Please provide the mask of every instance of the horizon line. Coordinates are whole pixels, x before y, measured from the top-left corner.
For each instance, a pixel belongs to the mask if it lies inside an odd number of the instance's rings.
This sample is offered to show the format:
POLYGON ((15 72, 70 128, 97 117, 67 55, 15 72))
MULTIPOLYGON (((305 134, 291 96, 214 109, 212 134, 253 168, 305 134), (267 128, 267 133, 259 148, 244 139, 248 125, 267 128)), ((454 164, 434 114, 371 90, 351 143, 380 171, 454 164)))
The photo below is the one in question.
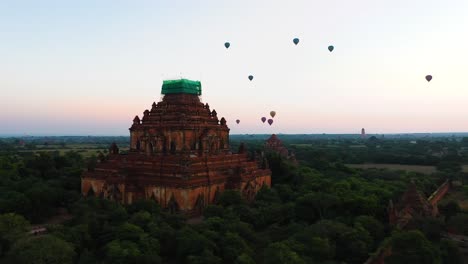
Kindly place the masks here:
MULTIPOLYGON (((25 137, 129 137, 129 135, 122 135, 100 134, 0 134, 0 138, 25 137)), ((234 134, 230 134, 230 136, 255 135, 270 135, 274 134, 281 135, 356 135, 360 136, 362 133, 238 133, 234 134)), ((401 135, 424 134, 468 134, 468 131, 464 132, 402 132, 394 133, 396 132, 388 133, 366 133, 365 135, 369 136, 376 135, 401 135)))

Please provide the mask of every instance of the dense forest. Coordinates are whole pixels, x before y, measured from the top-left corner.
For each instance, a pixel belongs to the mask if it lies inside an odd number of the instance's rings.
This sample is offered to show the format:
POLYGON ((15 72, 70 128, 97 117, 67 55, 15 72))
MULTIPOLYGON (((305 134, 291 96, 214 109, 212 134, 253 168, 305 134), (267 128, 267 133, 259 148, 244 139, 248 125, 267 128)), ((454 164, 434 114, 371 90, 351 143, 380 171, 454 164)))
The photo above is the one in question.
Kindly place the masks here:
MULTIPOLYGON (((153 201, 139 201, 127 206, 94 197, 84 198, 80 195, 80 174, 95 163, 97 154, 106 154, 104 145, 116 141, 126 145, 126 138, 108 138, 103 141, 87 138, 68 142, 66 137, 47 139, 0 139, 0 262, 7 263, 238 263, 363 263, 382 246, 392 245, 393 255, 385 259, 385 263, 463 263, 462 247, 443 236, 447 232, 468 236, 468 212, 453 199, 439 205, 440 217, 415 218, 406 230, 397 230, 388 223, 387 207, 390 199, 397 202, 411 180, 427 198, 446 179, 457 181, 461 193, 468 193, 468 178, 461 168, 468 160, 464 151, 468 144, 468 139, 388 139, 373 137, 366 139, 308 139, 282 138, 290 150, 294 151, 299 164, 295 165, 273 153, 268 154, 268 161, 272 174, 272 188, 262 188, 253 203, 243 200, 238 191, 225 191, 217 204, 206 206, 202 219, 189 219, 181 214, 172 214, 162 209, 153 201), (429 175, 414 172, 379 169, 351 169, 344 164, 364 162, 437 165, 437 172, 429 175), (46 142, 50 145, 60 145, 62 150, 71 144, 99 144, 99 153, 87 157, 72 148, 66 151, 43 151, 46 142), (38 225, 47 227, 47 232, 34 235, 30 231, 38 225)), ((263 142, 261 138, 242 138, 251 152, 261 150, 263 142)), ((240 139, 233 137, 231 144, 234 152, 239 145, 240 139)))

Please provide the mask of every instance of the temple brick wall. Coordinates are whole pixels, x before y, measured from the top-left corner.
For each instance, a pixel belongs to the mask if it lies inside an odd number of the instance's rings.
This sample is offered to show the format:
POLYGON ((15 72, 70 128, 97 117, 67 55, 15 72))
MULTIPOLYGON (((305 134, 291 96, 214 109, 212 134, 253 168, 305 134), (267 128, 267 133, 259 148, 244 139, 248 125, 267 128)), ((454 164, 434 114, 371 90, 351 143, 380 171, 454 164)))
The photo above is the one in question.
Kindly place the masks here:
POLYGON ((448 180, 446 180, 442 185, 438 187, 438 188, 428 199, 428 201, 431 205, 436 206, 440 200, 444 198, 447 193, 451 188, 451 182, 448 180))
POLYGON ((82 174, 82 192, 84 196, 93 195, 127 204, 130 204, 139 199, 155 199, 162 207, 172 211, 181 211, 190 214, 200 214, 205 206, 215 202, 221 193, 228 189, 238 190, 248 200, 252 200, 262 186, 271 186, 271 172, 268 168, 257 165, 267 163, 250 159, 244 149, 235 154, 231 153, 229 145, 229 129, 224 118, 219 119, 215 110, 211 110, 209 105, 200 102, 201 87, 191 87, 198 82, 180 80, 182 81, 171 81, 171 85, 162 89, 165 93, 162 101, 152 104, 151 110, 144 110, 142 118, 136 116, 130 129, 130 149, 128 154, 120 154, 117 146, 113 143, 107 157, 100 157, 97 166, 82 174))

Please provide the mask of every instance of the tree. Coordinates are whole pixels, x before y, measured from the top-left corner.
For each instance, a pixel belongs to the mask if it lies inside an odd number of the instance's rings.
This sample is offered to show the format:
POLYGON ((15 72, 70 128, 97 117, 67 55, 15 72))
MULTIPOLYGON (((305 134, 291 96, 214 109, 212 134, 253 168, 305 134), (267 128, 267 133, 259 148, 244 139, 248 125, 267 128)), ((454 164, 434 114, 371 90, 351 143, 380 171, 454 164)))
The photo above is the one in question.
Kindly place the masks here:
POLYGON ((147 230, 147 226, 152 222, 152 218, 151 214, 146 211, 140 211, 132 215, 129 222, 140 227, 143 229, 147 230))
POLYGON ((125 223, 121 225, 120 225, 116 232, 117 238, 121 240, 126 240, 136 242, 138 242, 144 233, 143 229, 138 226, 129 223, 125 223))
POLYGON ((89 228, 87 224, 80 224, 74 226, 70 228, 66 234, 66 237, 68 241, 72 241, 74 244, 77 251, 77 252, 81 252, 83 250, 81 249, 90 248, 93 246, 93 241, 90 234, 89 233, 89 228))
POLYGON ((335 208, 339 203, 339 198, 331 194, 320 192, 312 192, 314 193, 309 193, 297 199, 295 211, 298 218, 302 220, 308 221, 310 223, 317 221, 317 220, 326 218, 336 213, 335 208))
POLYGON ((220 196, 219 200, 219 204, 223 206, 224 207, 226 207, 234 205, 240 205, 244 203, 244 201, 239 191, 233 190, 225 190, 220 196))
POLYGON ((142 255, 139 249, 137 244, 131 241, 114 240, 106 245, 106 259, 111 263, 128 263, 129 260, 142 255))
POLYGON ((235 233, 227 232, 223 237, 221 243, 222 247, 221 249, 223 257, 223 260, 228 263, 233 263, 235 259, 236 260, 238 256, 243 255, 241 254, 246 253, 249 255, 253 253, 246 243, 239 235, 235 233))
POLYGON ((452 217, 451 217, 447 224, 449 231, 459 234, 466 235, 468 235, 468 225, 465 223, 468 223, 468 215, 466 214, 458 214, 452 217))
POLYGON ((355 228, 356 227, 360 227, 359 226, 368 231, 368 232, 371 236, 373 238, 374 246, 373 248, 383 239, 385 235, 384 228, 383 224, 373 217, 371 216, 362 215, 355 218, 354 223, 355 228))
POLYGON ((134 202, 130 205, 128 207, 128 213, 133 214, 140 211, 145 211, 149 213, 154 215, 159 214, 161 210, 159 205, 156 201, 152 200, 144 199, 139 199, 134 202))
POLYGON ((205 218, 216 217, 222 217, 224 213, 224 209, 222 206, 216 205, 208 205, 203 212, 203 214, 205 218))
POLYGON ((441 251, 442 263, 453 264, 463 264, 464 262, 463 255, 460 251, 456 244, 452 241, 446 240, 445 239, 441 241, 440 246, 441 251))
POLYGON ((438 249, 433 246, 429 240, 419 231, 412 230, 414 231, 394 233, 391 238, 392 255, 385 258, 385 263, 390 264, 431 264, 440 263, 440 254, 438 249))
POLYGON ((178 232, 176 237, 177 241, 177 254, 178 258, 182 261, 189 256, 200 256, 206 253, 205 251, 208 250, 208 252, 213 252, 214 249, 217 248, 216 244, 197 232, 191 228, 185 227, 178 232))
POLYGON ((75 255, 73 246, 69 243, 61 239, 51 235, 43 235, 45 236, 23 238, 15 243, 8 254, 8 259, 11 263, 26 264, 62 264, 73 263, 73 259, 75 255))
POLYGON ((331 244, 329 239, 316 236, 312 236, 309 234, 303 234, 299 233, 294 236, 295 241, 289 239, 287 245, 292 249, 302 255, 306 255, 317 261, 322 262, 328 260, 333 259, 335 252, 335 247, 331 244))
POLYGON ((358 228, 342 234, 340 236, 336 243, 336 259, 342 260, 348 263, 362 263, 368 258, 368 254, 370 246, 372 240, 369 234, 366 230, 358 228))
POLYGON ((292 250, 283 242, 276 242, 271 244, 265 249, 264 254, 264 264, 274 264, 278 263, 287 264, 305 264, 305 262, 297 253, 292 250))
POLYGON ((192 255, 188 256, 187 261, 188 264, 219 264, 223 263, 221 258, 220 258, 212 253, 212 251, 205 249, 201 255, 199 256, 192 255))
POLYGON ((457 162, 453 161, 440 161, 442 162, 438 163, 436 167, 438 171, 444 171, 452 173, 458 173, 462 171, 462 169, 461 165, 457 162))
POLYGON ((255 264, 255 262, 248 254, 244 253, 240 255, 236 258, 236 259, 234 263, 237 264, 255 264))
POLYGON ((440 213, 445 216, 445 220, 448 221, 449 221, 452 216, 454 216, 460 212, 461 212, 461 209, 457 201, 451 200, 450 201, 443 205, 441 204, 438 205, 440 213))
POLYGON ((414 217, 408 225, 408 229, 413 229, 420 230, 429 240, 438 242, 439 241, 441 237, 441 233, 443 230, 444 223, 441 219, 433 217, 414 217))
POLYGON ((4 255, 9 249, 14 242, 21 238, 25 236, 30 229, 30 224, 23 216, 12 213, 7 213, 9 214, 4 214, 0 215, 0 257, 4 255))

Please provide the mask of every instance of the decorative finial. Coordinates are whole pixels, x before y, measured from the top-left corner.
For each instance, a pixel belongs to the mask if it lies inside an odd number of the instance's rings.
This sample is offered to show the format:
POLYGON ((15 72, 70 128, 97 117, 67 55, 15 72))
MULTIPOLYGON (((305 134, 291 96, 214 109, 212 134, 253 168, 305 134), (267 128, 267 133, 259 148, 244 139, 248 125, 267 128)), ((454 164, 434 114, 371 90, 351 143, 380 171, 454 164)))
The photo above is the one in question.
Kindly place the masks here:
POLYGON ((135 116, 134 120, 133 121, 134 124, 140 124, 140 118, 137 116, 139 115, 135 116))
POLYGON ((224 126, 226 125, 226 121, 224 117, 222 117, 220 121, 220 124, 224 126))
POLYGON ((115 155, 119 153, 119 149, 116 143, 114 142, 113 142, 110 147, 109 152, 110 154, 115 155))

